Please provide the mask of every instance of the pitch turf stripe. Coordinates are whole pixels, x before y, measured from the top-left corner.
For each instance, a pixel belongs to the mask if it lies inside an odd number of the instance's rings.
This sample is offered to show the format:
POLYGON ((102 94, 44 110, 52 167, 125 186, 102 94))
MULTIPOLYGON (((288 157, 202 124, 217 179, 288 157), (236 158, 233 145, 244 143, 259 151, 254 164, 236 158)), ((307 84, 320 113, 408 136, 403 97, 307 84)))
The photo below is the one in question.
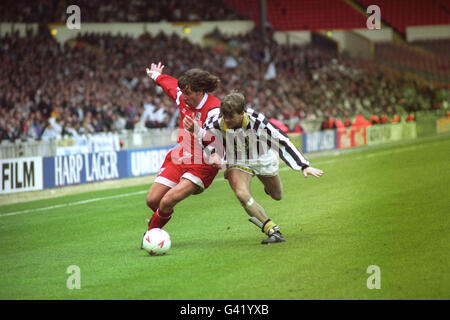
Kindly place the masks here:
MULTIPOLYGON (((148 190, 144 190, 135 192, 104 197, 91 199, 69 203, 56 205, 42 208, 37 208, 20 211, 5 213, 0 215, 0 217, 10 216, 23 214, 42 211, 84 204, 94 202, 125 197, 142 194, 148 192, 148 190)), ((358 156, 355 160, 362 160, 371 158, 379 156, 386 156, 407 151, 415 150, 423 147, 431 145, 429 143, 427 144, 416 145, 408 146, 408 145, 400 147, 399 149, 394 149, 377 151, 364 155, 358 156)), ((319 158, 313 162, 313 167, 317 164, 321 165, 334 163, 338 161, 338 159, 320 160, 319 158)), ((292 170, 289 166, 285 166, 281 168, 280 167, 279 171, 283 171, 292 170)), ((334 156, 343 155, 347 153, 340 153, 337 150, 334 156)), ((214 181, 225 181, 225 178, 218 178, 214 181)), ((440 141, 430 143, 433 144, 439 144, 440 141)))
POLYGON ((89 203, 94 202, 125 197, 136 195, 140 194, 147 193, 147 189, 142 191, 134 192, 130 193, 122 194, 111 196, 104 197, 85 200, 75 202, 56 205, 41 208, 37 208, 20 211, 12 212, 1 214, 0 213, 0 217, 10 216, 17 215, 34 212, 42 211, 67 207, 89 203))

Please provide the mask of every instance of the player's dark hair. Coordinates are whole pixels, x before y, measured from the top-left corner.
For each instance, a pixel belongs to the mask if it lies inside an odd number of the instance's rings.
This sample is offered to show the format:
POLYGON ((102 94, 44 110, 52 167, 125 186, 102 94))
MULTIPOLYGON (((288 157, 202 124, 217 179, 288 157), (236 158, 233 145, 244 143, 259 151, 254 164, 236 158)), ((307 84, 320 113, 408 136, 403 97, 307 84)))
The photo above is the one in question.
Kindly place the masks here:
POLYGON ((186 71, 178 80, 178 85, 181 90, 185 90, 188 86, 191 91, 196 92, 201 92, 210 93, 214 91, 219 87, 220 83, 220 79, 216 76, 215 76, 204 70, 196 68, 186 71))
POLYGON ((240 114, 244 111, 246 102, 245 99, 244 95, 238 92, 231 92, 222 99, 220 109, 222 114, 226 116, 231 116, 236 113, 240 114))

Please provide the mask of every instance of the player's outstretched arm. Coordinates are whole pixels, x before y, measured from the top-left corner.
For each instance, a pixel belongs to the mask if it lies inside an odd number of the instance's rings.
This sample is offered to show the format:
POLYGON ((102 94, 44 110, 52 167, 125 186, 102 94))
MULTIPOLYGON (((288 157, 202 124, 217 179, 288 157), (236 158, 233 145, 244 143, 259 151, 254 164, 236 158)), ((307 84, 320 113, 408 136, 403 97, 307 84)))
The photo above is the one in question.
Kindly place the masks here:
POLYGON ((170 76, 162 74, 163 70, 165 66, 159 61, 158 64, 154 63, 151 64, 150 68, 146 68, 147 75, 155 81, 155 83, 161 87, 170 99, 177 103, 179 106, 179 97, 181 96, 181 92, 178 87, 178 80, 170 76))
POLYGON ((323 171, 319 169, 311 167, 307 167, 302 171, 305 178, 309 175, 311 175, 317 178, 319 178, 323 175, 323 171))

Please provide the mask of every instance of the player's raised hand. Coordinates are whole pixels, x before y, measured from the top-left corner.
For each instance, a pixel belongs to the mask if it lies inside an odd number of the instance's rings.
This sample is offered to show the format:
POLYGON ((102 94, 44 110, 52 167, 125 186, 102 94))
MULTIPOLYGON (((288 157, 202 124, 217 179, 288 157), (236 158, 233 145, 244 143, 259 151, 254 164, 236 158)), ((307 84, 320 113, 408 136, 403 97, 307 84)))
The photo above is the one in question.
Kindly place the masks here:
POLYGON ((160 62, 157 63, 159 64, 152 63, 150 68, 151 69, 147 68, 146 69, 147 74, 151 77, 154 72, 162 74, 162 72, 165 66, 160 62))
POLYGON ((323 171, 319 169, 311 167, 307 167, 307 168, 303 170, 303 174, 305 178, 309 175, 311 175, 317 178, 321 177, 323 175, 323 171))

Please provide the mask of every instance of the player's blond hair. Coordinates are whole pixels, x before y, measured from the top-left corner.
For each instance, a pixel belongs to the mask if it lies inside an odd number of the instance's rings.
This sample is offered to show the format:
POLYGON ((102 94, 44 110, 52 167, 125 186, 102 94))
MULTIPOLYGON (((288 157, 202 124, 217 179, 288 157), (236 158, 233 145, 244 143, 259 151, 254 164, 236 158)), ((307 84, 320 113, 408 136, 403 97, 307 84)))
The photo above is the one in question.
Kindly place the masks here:
POLYGON ((246 103, 244 95, 236 91, 234 91, 225 96, 221 101, 221 104, 220 109, 222 114, 226 116, 230 115, 235 114, 235 113, 240 114, 244 111, 245 107, 245 103, 246 103))

